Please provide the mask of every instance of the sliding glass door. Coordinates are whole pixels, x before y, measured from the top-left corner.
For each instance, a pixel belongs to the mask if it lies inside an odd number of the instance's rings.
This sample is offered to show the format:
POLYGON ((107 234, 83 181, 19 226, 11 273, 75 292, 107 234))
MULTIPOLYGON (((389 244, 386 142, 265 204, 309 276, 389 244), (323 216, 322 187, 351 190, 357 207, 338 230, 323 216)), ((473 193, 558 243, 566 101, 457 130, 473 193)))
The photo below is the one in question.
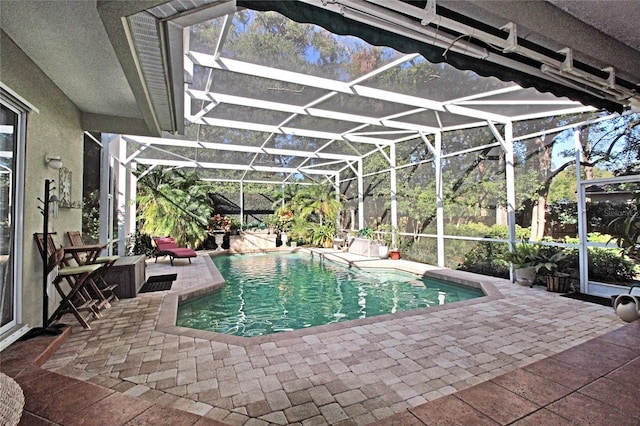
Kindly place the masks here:
POLYGON ((19 175, 20 171, 21 151, 22 145, 24 112, 19 109, 0 96, 0 315, 0 335, 16 325, 18 320, 19 274, 19 268, 16 260, 19 255, 16 251, 18 238, 21 238, 21 229, 17 227, 21 219, 16 220, 18 212, 18 202, 17 193, 22 180, 19 175))

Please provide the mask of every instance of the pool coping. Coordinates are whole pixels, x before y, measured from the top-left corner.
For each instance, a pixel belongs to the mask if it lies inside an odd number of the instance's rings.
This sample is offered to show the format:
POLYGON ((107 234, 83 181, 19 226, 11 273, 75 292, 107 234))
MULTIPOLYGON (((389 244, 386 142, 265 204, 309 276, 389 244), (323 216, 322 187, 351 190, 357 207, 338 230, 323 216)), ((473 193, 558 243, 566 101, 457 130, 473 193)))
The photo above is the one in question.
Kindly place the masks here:
MULTIPOLYGON (((385 260, 349 254, 338 250, 310 248, 268 250, 268 251, 304 252, 353 267, 363 269, 392 269, 412 273, 420 276, 439 279, 482 290, 486 296, 458 302, 390 314, 381 315, 261 336, 243 337, 177 326, 177 310, 180 302, 204 295, 223 287, 225 281, 209 255, 202 256, 212 276, 212 283, 179 291, 169 291, 163 297, 154 331, 170 334, 185 336, 227 344, 246 347, 269 342, 278 343, 286 340, 329 332, 339 334, 348 332, 353 328, 381 322, 397 320, 455 308, 483 303, 505 297, 494 284, 494 282, 508 282, 508 280, 423 264, 406 260, 385 260)), ((209 253, 215 255, 234 254, 234 251, 225 251, 209 253)))

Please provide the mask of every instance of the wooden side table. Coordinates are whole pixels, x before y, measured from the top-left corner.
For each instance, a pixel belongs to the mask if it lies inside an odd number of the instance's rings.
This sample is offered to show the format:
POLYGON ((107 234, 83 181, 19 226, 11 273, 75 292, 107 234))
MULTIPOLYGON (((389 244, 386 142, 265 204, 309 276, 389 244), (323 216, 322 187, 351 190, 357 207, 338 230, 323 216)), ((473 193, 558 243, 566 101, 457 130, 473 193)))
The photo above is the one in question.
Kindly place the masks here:
POLYGON ((138 292, 146 280, 146 276, 145 272, 146 266, 145 259, 147 258, 143 255, 125 256, 121 257, 105 272, 104 277, 105 281, 110 284, 118 284, 114 291, 118 298, 131 298, 136 297, 138 292))

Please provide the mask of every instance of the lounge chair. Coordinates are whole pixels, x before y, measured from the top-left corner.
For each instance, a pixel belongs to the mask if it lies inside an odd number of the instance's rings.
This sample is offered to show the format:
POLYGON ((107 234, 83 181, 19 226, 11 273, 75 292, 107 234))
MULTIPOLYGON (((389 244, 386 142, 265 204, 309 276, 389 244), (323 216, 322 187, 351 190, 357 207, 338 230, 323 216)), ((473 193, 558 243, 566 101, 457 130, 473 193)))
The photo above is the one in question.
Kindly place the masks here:
POLYGON ((169 256, 172 267, 174 258, 187 258, 191 264, 190 258, 198 256, 194 250, 187 248, 177 246, 174 239, 171 237, 165 236, 167 237, 153 237, 153 241, 156 248, 155 257, 156 264, 159 256, 169 256))

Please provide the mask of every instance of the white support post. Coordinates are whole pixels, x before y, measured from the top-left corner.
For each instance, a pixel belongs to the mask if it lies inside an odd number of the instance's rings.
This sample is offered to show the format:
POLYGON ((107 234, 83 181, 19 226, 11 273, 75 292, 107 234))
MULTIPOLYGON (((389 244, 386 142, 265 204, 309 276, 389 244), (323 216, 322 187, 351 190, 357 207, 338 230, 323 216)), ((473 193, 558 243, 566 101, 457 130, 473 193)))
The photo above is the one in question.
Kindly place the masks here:
POLYGON ((396 147, 393 143, 390 147, 390 157, 389 161, 390 165, 390 189, 391 203, 390 208, 392 232, 392 248, 397 248, 397 235, 396 235, 398 223, 397 214, 398 216, 397 207, 397 182, 396 159, 396 147))
POLYGON ((442 160, 442 136, 441 132, 436 132, 434 135, 435 140, 434 149, 435 178, 436 190, 436 207, 437 251, 437 262, 439 267, 445 267, 445 257, 444 222, 444 206, 443 195, 442 160))
MULTIPOLYGON (((516 242, 516 220, 515 216, 516 206, 515 181, 515 170, 513 142, 513 130, 512 121, 505 124, 504 134, 505 132, 503 148, 505 152, 505 170, 507 211, 508 237, 510 244, 510 251, 516 242)), ((513 264, 510 270, 510 278, 513 283, 514 280, 514 275, 513 264)))
POLYGON ((358 190, 358 229, 363 229, 364 225, 364 193, 363 170, 363 163, 362 159, 358 159, 358 170, 357 174, 358 190))
POLYGON ((240 210, 240 221, 241 227, 244 223, 244 197, 243 186, 243 182, 240 182, 240 198, 239 202, 240 210))
POLYGON ((576 169, 577 189, 577 211, 579 247, 579 267, 580 293, 589 294, 588 271, 587 228, 587 214, 586 207, 585 186, 582 182, 581 168, 582 154, 582 145, 580 139, 580 128, 574 128, 573 132, 576 169))
MULTIPOLYGON (((113 198, 112 190, 113 188, 112 173, 110 172, 112 164, 111 157, 111 143, 115 135, 103 133, 101 138, 102 146, 100 172, 100 203, 99 207, 100 227, 100 241, 105 242, 111 242, 112 236, 112 228, 113 218, 112 214, 113 210, 112 206, 113 198)), ((107 253, 112 255, 112 244, 107 244, 107 253)))
POLYGON ((117 217, 118 239, 118 256, 125 256, 126 218, 126 210, 128 202, 127 193, 127 189, 128 171, 126 166, 121 161, 126 158, 126 144, 119 135, 117 141, 117 149, 118 155, 116 161, 118 179, 117 180, 117 197, 116 201, 117 205, 117 217))
MULTIPOLYGON (((340 174, 338 173, 334 176, 335 180, 335 181, 334 185, 336 193, 336 201, 340 201, 341 197, 340 190, 340 174)), ((342 212, 338 212, 335 219, 336 229, 341 232, 341 222, 340 218, 342 212)))
POLYGON ((127 184, 126 182, 127 189, 126 198, 125 223, 125 233, 127 236, 131 236, 135 233, 136 227, 136 206, 137 184, 137 179, 133 172, 135 168, 135 163, 130 163, 126 165, 127 184))

